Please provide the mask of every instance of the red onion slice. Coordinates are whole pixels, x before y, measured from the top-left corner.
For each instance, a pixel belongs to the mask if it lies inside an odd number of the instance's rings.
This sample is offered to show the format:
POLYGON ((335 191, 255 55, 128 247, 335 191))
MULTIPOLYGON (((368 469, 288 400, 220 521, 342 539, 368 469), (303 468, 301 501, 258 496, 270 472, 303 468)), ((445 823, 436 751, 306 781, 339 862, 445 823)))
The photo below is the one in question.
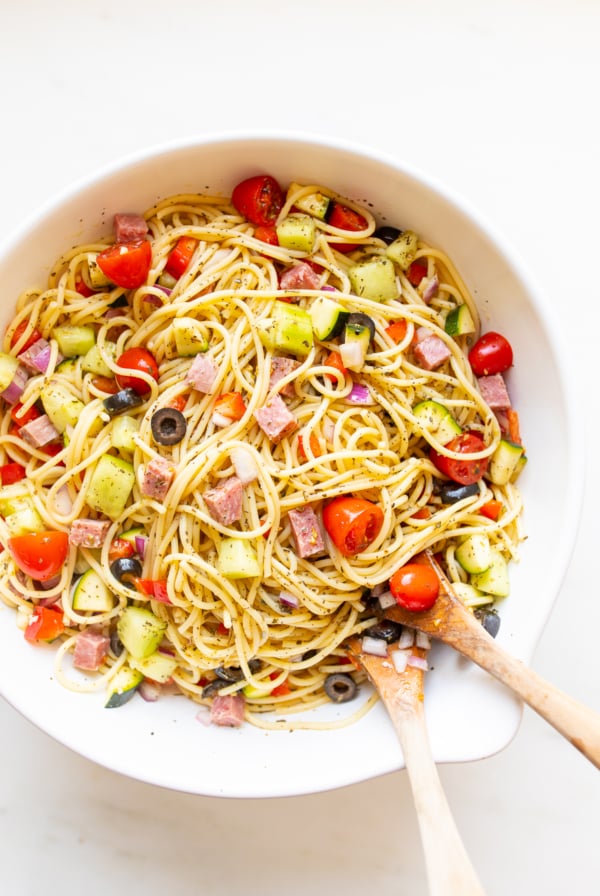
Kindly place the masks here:
POLYGON ((426 659, 422 657, 411 654, 408 658, 407 663, 408 665, 423 671, 428 671, 429 667, 426 659))
POLYGON ((371 396, 367 386, 359 382, 355 382, 346 400, 357 405, 365 405, 372 404, 371 396))
POLYGON ((27 370, 23 365, 19 365, 16 370, 12 381, 9 385, 0 395, 10 404, 14 404, 18 402, 22 396, 26 384, 29 378, 29 374, 27 370))
POLYGON ((147 679, 143 679, 138 688, 141 697, 147 702, 155 702, 160 698, 161 690, 160 685, 150 681, 147 679))

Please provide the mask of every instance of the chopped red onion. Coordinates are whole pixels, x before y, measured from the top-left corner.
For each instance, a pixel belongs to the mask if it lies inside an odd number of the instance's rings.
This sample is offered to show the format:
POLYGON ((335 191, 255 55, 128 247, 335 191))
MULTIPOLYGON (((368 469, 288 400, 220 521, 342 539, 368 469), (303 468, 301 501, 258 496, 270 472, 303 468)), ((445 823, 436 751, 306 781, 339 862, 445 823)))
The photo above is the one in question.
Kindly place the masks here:
POLYGON ((411 648, 414 644, 415 638, 415 632, 412 628, 404 627, 401 634, 399 639, 398 644, 399 649, 411 648))
POLYGON ((430 649, 431 645, 430 638, 425 632, 418 631, 417 630, 415 640, 416 647, 427 650, 430 649))
POLYGON ((289 592, 285 591, 280 591, 278 598, 279 602, 287 606, 295 608, 299 607, 300 603, 298 597, 289 592))
MULTIPOLYGON (((36 373, 40 372, 45 374, 49 365, 51 354, 51 345, 42 336, 27 349, 19 354, 18 358, 25 366, 36 373)), ((57 359, 57 363, 61 363, 62 357, 58 352, 57 359)))
POLYGON ((423 671, 428 671, 429 667, 426 659, 422 657, 411 654, 408 658, 407 665, 414 667, 423 671))
POLYGON ((258 467, 254 456, 249 449, 239 446, 235 446, 231 451, 230 456, 238 479, 245 485, 255 481, 258 477, 258 467))
POLYGON ((396 601, 389 589, 382 594, 378 598, 381 609, 385 610, 386 609, 396 604, 396 601))
POLYGON ((159 699, 161 692, 160 685, 147 679, 143 679, 138 688, 140 695, 146 702, 155 702, 159 699))
POLYGON ((20 364, 16 370, 12 381, 4 391, 0 395, 10 404, 14 404, 18 402, 22 396, 26 383, 29 378, 29 374, 26 368, 20 364))
POLYGON ((397 673, 402 674, 405 670, 408 664, 408 659, 409 655, 407 651, 398 649, 391 652, 390 655, 395 669, 397 673))
POLYGON ((140 536, 136 535, 134 539, 135 545, 135 550, 143 560, 144 558, 147 544, 147 540, 146 536, 140 536))
POLYGON ((61 515, 66 516, 72 511, 72 501, 67 486, 63 485, 60 489, 58 489, 54 496, 54 511, 61 515))
POLYGON ((363 652, 372 655, 383 657, 387 657, 387 643, 382 639, 369 636, 364 636, 362 639, 361 645, 363 652))
POLYGON ((359 382, 355 382, 350 393, 347 397, 347 401, 357 405, 366 405, 372 403, 371 395, 367 386, 359 382))
POLYGON ((437 294, 439 286, 439 281, 437 275, 434 275, 429 281, 423 293, 422 297, 424 302, 429 303, 433 297, 437 294))
POLYGON ((110 319, 121 316, 124 312, 124 308, 115 307, 113 308, 108 308, 103 316, 107 319, 110 319))

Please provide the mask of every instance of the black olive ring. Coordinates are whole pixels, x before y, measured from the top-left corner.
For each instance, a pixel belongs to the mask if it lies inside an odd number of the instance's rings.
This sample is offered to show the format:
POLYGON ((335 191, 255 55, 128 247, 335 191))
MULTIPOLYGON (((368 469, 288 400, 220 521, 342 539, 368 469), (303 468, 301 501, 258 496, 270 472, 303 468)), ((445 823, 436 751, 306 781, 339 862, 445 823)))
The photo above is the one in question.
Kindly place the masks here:
POLYGON ((184 415, 178 410, 174 408, 164 407, 156 411, 151 418, 151 427, 153 438, 157 444, 166 445, 174 445, 179 443, 183 438, 186 432, 187 426, 184 415))

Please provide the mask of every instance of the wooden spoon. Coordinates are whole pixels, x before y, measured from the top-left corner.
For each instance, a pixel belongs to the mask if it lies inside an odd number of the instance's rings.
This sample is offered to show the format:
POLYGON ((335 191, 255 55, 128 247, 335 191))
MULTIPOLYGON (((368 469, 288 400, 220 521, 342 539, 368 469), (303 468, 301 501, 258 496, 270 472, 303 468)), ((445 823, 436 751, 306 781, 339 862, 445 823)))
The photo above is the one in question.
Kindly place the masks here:
POLYGON ((440 578, 440 594, 431 610, 415 613, 395 605, 385 610, 386 617, 426 633, 430 636, 452 646, 510 688, 566 738, 596 766, 600 769, 600 715, 575 700, 549 683, 519 660, 511 656, 488 634, 480 623, 455 595, 450 583, 429 551, 416 555, 413 561, 429 564, 440 578))
MULTIPOLYGON (((348 642, 349 653, 364 669, 377 690, 390 716, 401 745, 414 799, 420 829, 431 896, 483 896, 484 891, 470 862, 448 806, 431 752, 425 721, 423 698, 423 671, 409 665, 403 673, 398 673, 390 659, 365 653, 359 638, 355 637, 348 642)), ((426 656, 426 650, 414 647, 412 653, 422 657, 426 656)))

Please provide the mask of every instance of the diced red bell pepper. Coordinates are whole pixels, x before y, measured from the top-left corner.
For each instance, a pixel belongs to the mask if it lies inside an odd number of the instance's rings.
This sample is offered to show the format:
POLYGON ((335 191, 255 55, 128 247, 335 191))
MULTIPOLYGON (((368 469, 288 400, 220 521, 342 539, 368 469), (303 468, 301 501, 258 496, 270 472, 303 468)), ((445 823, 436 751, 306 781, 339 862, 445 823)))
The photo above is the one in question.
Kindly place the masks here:
POLYGON ((233 421, 241 419, 246 411, 246 407, 241 393, 237 391, 223 393, 216 398, 213 410, 219 414, 233 421))
POLYGON ((21 411, 23 407, 23 403, 17 403, 12 406, 10 413, 11 418, 19 428, 41 416, 40 412, 35 405, 32 405, 25 413, 21 415, 21 411))
MULTIPOLYGON (((311 452, 314 457, 320 457, 322 453, 320 442, 313 432, 311 433, 308 442, 311 452)), ((305 462, 308 458, 305 450, 303 437, 301 433, 298 437, 298 456, 301 461, 305 462)))
POLYGON ((16 462, 11 462, 0 466, 0 479, 3 486, 12 484, 25 478, 26 472, 25 468, 20 464, 16 462))
POLYGON ((111 563, 116 560, 132 557, 135 552, 135 548, 131 541, 121 538, 116 538, 111 543, 109 549, 109 560, 111 563))
MULTIPOLYGON (((344 366, 340 352, 331 351, 324 362, 324 366, 331 367, 339 371, 345 377, 348 373, 348 369, 344 366)), ((332 380, 336 378, 328 374, 325 374, 332 380)))
POLYGON ((81 278, 76 278, 75 288, 78 293, 84 297, 90 297, 96 294, 94 290, 89 287, 85 281, 81 278))
MULTIPOLYGON (((338 202, 333 202, 330 207, 330 211, 327 217, 327 223, 338 229, 352 232, 364 230, 368 224, 367 220, 360 214, 352 209, 338 202)), ((343 253, 351 252, 357 248, 357 243, 333 243, 332 241, 331 246, 337 251, 343 253)))
POLYGON ((165 267, 165 271, 176 279, 180 278, 188 267, 195 251, 198 245, 198 240, 191 237, 180 237, 168 257, 165 267))
POLYGON ((501 501, 493 499, 483 504, 479 510, 480 514, 494 521, 498 521, 503 509, 503 505, 501 501))
MULTIPOLYGON (((15 346, 25 331, 29 324, 29 320, 25 319, 18 324, 11 338, 10 344, 11 348, 15 346)), ((24 344, 20 347, 19 351, 22 352, 29 348, 42 337, 42 333, 38 329, 34 328, 24 344)))
MULTIPOLYGON (((291 689, 287 677, 285 680, 271 690, 270 695, 271 696, 277 697, 282 696, 286 696, 291 693, 291 689)), ((278 678, 280 673, 276 672, 272 672, 269 677, 272 681, 278 678)))
POLYGON ((140 592, 160 602, 170 604, 171 602, 168 595, 166 580, 154 580, 137 578, 135 581, 136 586, 140 592))
POLYGON ((405 319, 401 319, 393 322, 385 328, 386 333, 394 342, 398 344, 405 338, 407 330, 407 323, 405 319))
POLYGON ((254 237, 264 243, 271 245, 278 246, 279 244, 276 228, 271 226, 262 225, 255 228, 254 237))
POLYGON ((166 405, 170 408, 183 412, 186 406, 188 397, 187 395, 177 395, 166 405))
POLYGON ((24 635, 26 640, 31 643, 47 643, 53 641, 63 633, 65 629, 62 611, 56 610, 49 607, 36 607, 29 623, 25 630, 24 635))
POLYGON ((407 271, 406 275, 409 281, 414 287, 418 287, 422 280, 427 275, 427 263, 420 260, 417 260, 412 262, 407 271))

